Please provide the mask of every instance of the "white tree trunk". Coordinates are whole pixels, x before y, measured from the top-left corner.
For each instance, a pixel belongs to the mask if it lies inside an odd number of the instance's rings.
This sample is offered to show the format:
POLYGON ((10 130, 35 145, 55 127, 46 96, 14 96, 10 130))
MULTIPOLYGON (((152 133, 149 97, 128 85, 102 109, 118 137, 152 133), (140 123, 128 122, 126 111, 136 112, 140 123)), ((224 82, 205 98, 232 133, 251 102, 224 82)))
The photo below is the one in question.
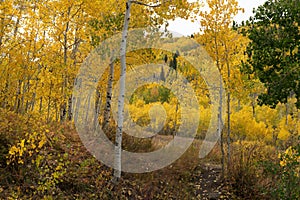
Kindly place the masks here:
POLYGON ((220 142, 222 158, 221 157, 222 173, 222 177, 224 177, 224 172, 225 172, 224 168, 225 164, 225 159, 224 142, 224 138, 222 133, 223 125, 222 115, 223 107, 223 103, 222 105, 223 100, 222 96, 223 92, 222 83, 222 67, 220 66, 219 57, 219 52, 218 47, 219 47, 217 39, 218 35, 217 36, 217 32, 215 29, 215 34, 214 41, 216 52, 216 61, 217 67, 219 71, 220 75, 219 76, 219 86, 220 84, 219 93, 219 102, 218 125, 218 134, 220 137, 220 142))
POLYGON ((104 124, 103 127, 106 128, 110 121, 109 119, 110 117, 111 104, 112 96, 113 78, 114 76, 114 52, 112 52, 112 54, 110 62, 110 69, 108 81, 107 90, 106 101, 104 113, 104 121, 103 119, 104 124))
POLYGON ((97 90, 96 93, 96 103, 95 108, 94 123, 94 130, 96 130, 99 124, 98 118, 99 116, 101 105, 102 100, 101 95, 99 90, 97 90))
POLYGON ((123 116, 124 108, 125 89, 126 67, 126 47, 128 30, 130 18, 131 1, 129 0, 126 3, 126 10, 124 22, 124 26, 122 36, 121 47, 120 51, 121 63, 120 87, 120 91, 118 101, 118 109, 117 120, 116 141, 115 148, 114 169, 114 175, 113 182, 117 183, 121 176, 121 162, 122 140, 122 134, 124 115, 123 116))

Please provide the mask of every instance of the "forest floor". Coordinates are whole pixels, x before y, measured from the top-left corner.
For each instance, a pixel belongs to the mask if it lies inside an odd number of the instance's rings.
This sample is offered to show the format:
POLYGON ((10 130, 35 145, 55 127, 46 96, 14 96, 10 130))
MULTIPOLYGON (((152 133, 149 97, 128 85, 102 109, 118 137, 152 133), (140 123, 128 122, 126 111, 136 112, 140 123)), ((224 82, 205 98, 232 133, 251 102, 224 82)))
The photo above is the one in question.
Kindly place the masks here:
MULTIPOLYGON (((229 184, 223 182, 221 175, 221 167, 219 163, 220 157, 218 148, 214 148, 210 154, 204 160, 198 157, 199 151, 202 141, 196 139, 186 152, 180 158, 170 165, 160 170, 142 174, 122 173, 122 178, 117 186, 111 182, 113 171, 111 168, 105 166, 87 151, 85 147, 82 143, 74 127, 68 125, 58 131, 62 134, 54 141, 47 151, 51 152, 53 156, 61 154, 69 154, 66 161, 66 172, 55 185, 55 187, 41 191, 37 191, 37 183, 34 183, 35 178, 38 176, 34 170, 25 166, 19 171, 8 171, 0 168, 0 172, 6 180, 0 181, 0 199, 8 199, 13 196, 19 199, 55 199, 157 199, 239 199, 233 197, 230 192, 230 188, 229 184)), ((160 139, 153 141, 153 145, 157 148, 172 139, 172 136, 162 136, 160 139)))
POLYGON ((195 188, 195 192, 196 196, 200 199, 232 199, 232 194, 229 192, 228 187, 222 180, 221 175, 221 167, 222 166, 213 164, 212 164, 207 163, 200 165, 198 170, 195 170, 194 174, 193 179, 196 179, 190 184, 193 184, 195 188))
MULTIPOLYGON (((191 164, 193 167, 189 174, 189 178, 186 184, 188 187, 192 188, 193 194, 195 199, 211 200, 216 199, 234 199, 233 195, 229 191, 229 185, 224 182, 222 176, 222 168, 221 164, 219 164, 215 155, 211 155, 211 159, 209 156, 205 159, 201 159, 197 157, 202 141, 196 138, 193 142, 192 146, 186 153, 178 162, 178 165, 182 164, 189 165, 191 164), (187 161, 191 158, 194 159, 194 162, 187 161)), ((161 140, 169 141, 171 136, 160 136, 161 140)), ((213 154, 217 153, 218 149, 214 149, 212 153, 213 154)), ((158 143, 155 140, 154 143, 158 143)))

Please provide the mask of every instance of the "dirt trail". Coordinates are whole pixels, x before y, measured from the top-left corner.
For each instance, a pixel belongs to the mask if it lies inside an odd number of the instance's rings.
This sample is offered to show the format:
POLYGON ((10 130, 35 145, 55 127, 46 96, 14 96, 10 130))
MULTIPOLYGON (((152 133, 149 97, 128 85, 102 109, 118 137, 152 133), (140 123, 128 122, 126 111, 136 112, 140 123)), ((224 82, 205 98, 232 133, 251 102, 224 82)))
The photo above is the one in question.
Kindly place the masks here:
POLYGON ((194 174, 195 174, 191 183, 193 184, 195 188, 194 190, 197 197, 197 199, 212 199, 210 200, 217 199, 227 199, 225 193, 224 195, 223 186, 224 186, 221 179, 221 166, 219 165, 215 165, 207 163, 208 164, 203 164, 196 168, 194 172, 194 174))

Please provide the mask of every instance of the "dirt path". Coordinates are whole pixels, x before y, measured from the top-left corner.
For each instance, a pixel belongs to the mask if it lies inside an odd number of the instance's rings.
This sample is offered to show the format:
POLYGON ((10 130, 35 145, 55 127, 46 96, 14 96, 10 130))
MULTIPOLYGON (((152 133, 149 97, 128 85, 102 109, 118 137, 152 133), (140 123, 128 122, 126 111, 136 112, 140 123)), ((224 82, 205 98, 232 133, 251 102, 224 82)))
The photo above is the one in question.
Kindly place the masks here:
POLYGON ((225 193, 224 195, 223 186, 224 186, 221 179, 221 167, 220 165, 216 165, 210 164, 206 163, 208 164, 203 164, 196 168, 194 172, 195 175, 191 181, 194 187, 195 194, 198 200, 199 199, 212 199, 210 200, 217 199, 227 199, 225 193))
MULTIPOLYGON (((212 164, 205 160, 197 159, 198 165, 194 168, 190 179, 187 183, 194 193, 195 199, 207 200, 222 199, 232 199, 232 198, 228 192, 228 190, 221 177, 221 171, 222 169, 220 164, 212 164)), ((170 136, 159 136, 155 142, 155 144, 159 147, 174 139, 170 136)), ((196 157, 200 148, 202 141, 195 139, 193 144, 195 148, 195 152, 188 155, 194 155, 196 151, 196 157)))

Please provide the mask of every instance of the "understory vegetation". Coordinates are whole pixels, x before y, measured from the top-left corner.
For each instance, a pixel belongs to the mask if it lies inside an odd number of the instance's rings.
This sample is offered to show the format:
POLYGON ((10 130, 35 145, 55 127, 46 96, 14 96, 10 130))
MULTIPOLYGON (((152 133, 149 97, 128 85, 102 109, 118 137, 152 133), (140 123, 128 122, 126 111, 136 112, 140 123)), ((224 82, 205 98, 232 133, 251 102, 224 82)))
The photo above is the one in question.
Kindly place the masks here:
MULTIPOLYGON (((1 162, 0 194, 1 198, 15 199, 42 198, 46 199, 67 198, 83 199, 88 198, 155 198, 159 199, 178 198, 197 198, 193 189, 193 182, 198 171, 202 171, 201 164, 208 163, 219 164, 221 157, 220 149, 218 144, 206 158, 198 159, 198 153, 201 142, 201 130, 190 148, 180 159, 170 166, 155 172, 136 175, 125 172, 120 185, 116 186, 111 183, 112 169, 105 166, 89 153, 82 144, 74 126, 70 123, 59 124, 55 123, 48 124, 39 120, 39 115, 34 113, 23 115, 1 109, 1 162)), ((282 127, 277 130, 265 128, 273 126, 271 124, 261 125, 253 118, 252 123, 239 121, 243 115, 249 115, 253 113, 242 108, 239 112, 244 113, 232 119, 235 138, 232 143, 232 156, 231 164, 225 179, 226 185, 223 197, 237 199, 272 198, 295 199, 299 198, 299 163, 300 155, 299 136, 292 134, 285 135, 280 132, 289 132, 282 127), (274 131, 278 132, 277 139, 274 139, 274 131), (254 132, 247 132, 248 128, 254 132)), ((147 151, 157 149, 172 140, 172 135, 168 132, 146 141, 133 140, 129 137, 124 139, 124 148, 133 151, 147 151)), ((145 108, 145 117, 141 113, 139 118, 146 118, 139 123, 146 123, 148 115, 145 108)), ((170 126, 165 130, 171 130, 174 124, 170 122, 170 126)), ((261 107, 266 111, 272 111, 266 107, 261 107)), ((204 124, 199 130, 206 129, 204 124)))

